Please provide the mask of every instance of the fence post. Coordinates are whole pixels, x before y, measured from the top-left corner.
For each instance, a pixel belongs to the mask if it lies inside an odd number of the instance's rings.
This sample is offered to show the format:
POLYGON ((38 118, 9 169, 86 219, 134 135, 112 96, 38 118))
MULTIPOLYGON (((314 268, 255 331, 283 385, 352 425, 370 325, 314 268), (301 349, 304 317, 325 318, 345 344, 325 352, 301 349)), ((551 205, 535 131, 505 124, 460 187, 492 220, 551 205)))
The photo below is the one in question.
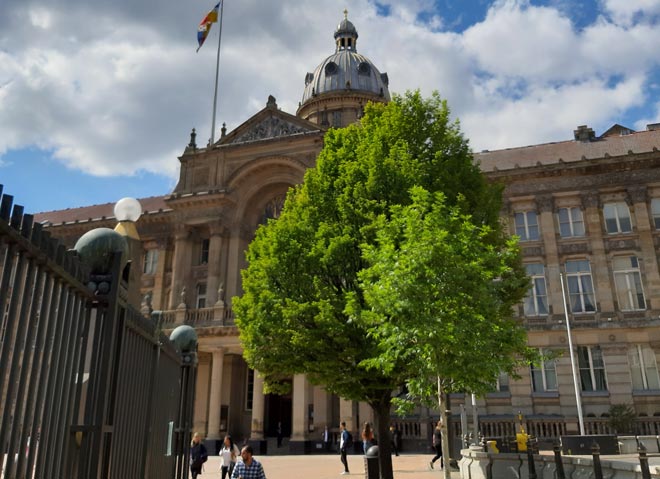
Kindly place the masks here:
POLYGON ((560 443, 557 439, 554 443, 553 448, 554 455, 557 475, 557 479, 566 479, 566 478, 563 466, 563 462, 561 452, 561 448, 560 443))
POLYGON ((533 444, 532 439, 528 437, 527 443, 527 447, 528 469, 528 479, 537 479, 537 475, 535 469, 534 459, 533 444))
POLYGON ((603 479, 603 475, 602 470, 600 459, 600 448, 598 443, 594 441, 592 445, 592 452, 594 471, 594 479, 603 479))
POLYGON ((650 471, 648 462, 648 458, 646 452, 646 447, 640 441, 638 448, 640 467, 642 475, 642 479, 651 479, 650 471))

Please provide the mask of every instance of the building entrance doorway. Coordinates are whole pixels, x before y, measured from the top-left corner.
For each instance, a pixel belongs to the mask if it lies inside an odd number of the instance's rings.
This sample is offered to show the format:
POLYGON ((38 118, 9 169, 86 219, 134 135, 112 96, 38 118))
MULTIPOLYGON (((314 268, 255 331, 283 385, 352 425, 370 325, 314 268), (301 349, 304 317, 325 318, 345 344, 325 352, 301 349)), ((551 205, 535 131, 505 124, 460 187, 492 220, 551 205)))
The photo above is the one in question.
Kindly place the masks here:
POLYGON ((276 437, 277 433, 278 423, 281 423, 283 437, 290 437, 292 426, 292 398, 290 394, 284 395, 269 394, 265 396, 265 432, 267 437, 276 437))

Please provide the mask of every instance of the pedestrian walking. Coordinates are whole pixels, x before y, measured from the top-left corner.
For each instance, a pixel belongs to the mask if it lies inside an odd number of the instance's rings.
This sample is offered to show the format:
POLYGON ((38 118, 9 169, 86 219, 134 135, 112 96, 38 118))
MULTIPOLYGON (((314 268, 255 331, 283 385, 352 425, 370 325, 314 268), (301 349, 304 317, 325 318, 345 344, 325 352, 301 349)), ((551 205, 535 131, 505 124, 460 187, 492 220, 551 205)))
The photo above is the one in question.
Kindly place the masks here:
POLYGON ((236 463, 231 478, 234 479, 266 479, 262 464, 260 462, 253 458, 253 448, 249 445, 242 447, 241 454, 242 461, 236 463))
POLYGON ((390 436, 392 452, 397 456, 399 456, 400 444, 400 433, 399 429, 392 425, 390 427, 390 436))
POLYGON ((230 435, 226 435, 224 439, 222 448, 219 453, 221 460, 221 479, 231 478, 237 459, 240 454, 240 451, 238 447, 233 441, 230 435))
POLYGON ((433 458, 429 463, 430 469, 434 469, 434 464, 439 458, 441 463, 441 468, 443 467, 442 450, 441 420, 440 422, 439 420, 433 434, 432 445, 435 452, 435 456, 433 458))
POLYGON ((190 447, 190 467, 192 479, 196 479, 196 477, 202 473, 203 464, 207 461, 208 457, 207 449, 201 441, 201 435, 197 432, 195 432, 190 447))

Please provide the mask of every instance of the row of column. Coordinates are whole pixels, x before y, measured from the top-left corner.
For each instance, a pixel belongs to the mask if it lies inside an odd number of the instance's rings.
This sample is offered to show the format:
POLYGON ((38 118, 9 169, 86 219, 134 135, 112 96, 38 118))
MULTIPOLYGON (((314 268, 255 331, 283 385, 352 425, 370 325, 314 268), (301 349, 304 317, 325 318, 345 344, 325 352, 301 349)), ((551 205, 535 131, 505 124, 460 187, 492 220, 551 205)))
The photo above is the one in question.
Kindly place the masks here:
MULTIPOLYGON (((293 376, 292 402, 292 428, 291 441, 305 441, 320 434, 319 430, 310 431, 309 405, 313 404, 314 412, 313 423, 319 427, 326 425, 331 428, 339 427, 339 422, 346 421, 348 430, 357 430, 360 425, 355 421, 358 417, 365 421, 373 421, 373 414, 368 404, 340 399, 339 410, 340 419, 337 424, 331 424, 332 415, 328 393, 321 386, 312 386, 307 380, 305 375, 301 374, 293 376)), ((210 380, 208 391, 209 397, 207 427, 207 438, 212 439, 221 439, 221 411, 225 348, 219 347, 211 350, 212 358, 210 380)), ((249 439, 254 440, 265 440, 264 428, 265 422, 264 414, 265 408, 264 382, 262 376, 255 372, 253 385, 251 431, 249 439)))

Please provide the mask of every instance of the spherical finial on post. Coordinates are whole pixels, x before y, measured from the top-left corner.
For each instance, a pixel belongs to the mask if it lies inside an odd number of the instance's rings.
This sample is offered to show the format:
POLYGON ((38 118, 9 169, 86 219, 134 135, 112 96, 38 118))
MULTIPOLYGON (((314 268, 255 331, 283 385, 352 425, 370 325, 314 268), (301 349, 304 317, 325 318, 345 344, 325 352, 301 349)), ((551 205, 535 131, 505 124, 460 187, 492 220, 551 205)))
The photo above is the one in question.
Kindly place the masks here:
POLYGON ((134 239, 139 239, 135 223, 140 217, 142 213, 142 207, 138 200, 128 197, 119 200, 114 207, 114 213, 116 218, 119 222, 115 228, 116 231, 124 236, 134 239))

